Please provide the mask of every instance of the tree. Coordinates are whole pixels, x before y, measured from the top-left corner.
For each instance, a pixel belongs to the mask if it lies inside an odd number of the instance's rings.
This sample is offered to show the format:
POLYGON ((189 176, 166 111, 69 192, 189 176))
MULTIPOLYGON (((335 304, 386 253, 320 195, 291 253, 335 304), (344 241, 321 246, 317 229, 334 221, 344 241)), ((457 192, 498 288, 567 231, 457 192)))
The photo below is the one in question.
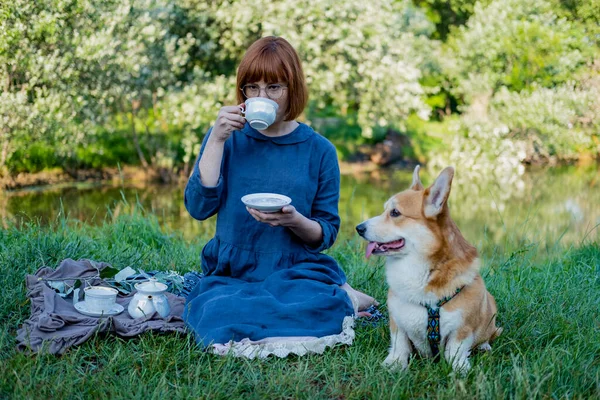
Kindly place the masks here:
POLYGON ((5 82, 0 88, 0 115, 4 123, 1 130, 3 138, 0 171, 18 146, 37 141, 43 141, 52 145, 60 155, 66 155, 73 149, 73 145, 82 142, 94 121, 103 117, 103 112, 89 90, 88 79, 91 68, 78 51, 81 39, 89 36, 97 27, 94 23, 110 3, 106 1, 95 4, 81 0, 43 0, 34 2, 16 0, 0 3, 0 81, 5 82))
POLYGON ((550 87, 567 82, 586 62, 585 54, 587 45, 580 30, 570 21, 558 17, 550 2, 543 0, 526 1, 520 0, 496 1, 486 7, 476 4, 474 14, 465 26, 458 28, 456 34, 449 41, 444 59, 447 60, 445 68, 455 95, 463 99, 464 103, 470 104, 477 98, 484 96, 490 97, 503 86, 512 91, 518 91, 536 86, 550 87))

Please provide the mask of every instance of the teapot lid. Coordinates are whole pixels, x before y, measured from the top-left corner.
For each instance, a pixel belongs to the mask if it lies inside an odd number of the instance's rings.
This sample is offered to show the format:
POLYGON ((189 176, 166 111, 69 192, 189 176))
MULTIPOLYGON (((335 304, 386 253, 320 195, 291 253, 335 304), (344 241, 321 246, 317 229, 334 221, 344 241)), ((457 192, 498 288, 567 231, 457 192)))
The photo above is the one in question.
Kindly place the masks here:
POLYGON ((136 283, 135 287, 138 291, 139 290, 146 292, 153 293, 157 293, 166 291, 169 288, 166 284, 159 282, 155 279, 152 278, 145 282, 136 283))

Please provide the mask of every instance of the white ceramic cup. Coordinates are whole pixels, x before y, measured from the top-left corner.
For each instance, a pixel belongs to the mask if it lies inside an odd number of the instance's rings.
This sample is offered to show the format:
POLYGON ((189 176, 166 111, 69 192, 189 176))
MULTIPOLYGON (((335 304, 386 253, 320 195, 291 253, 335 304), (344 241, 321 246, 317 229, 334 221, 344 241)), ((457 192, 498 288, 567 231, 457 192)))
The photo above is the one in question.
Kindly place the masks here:
POLYGON ((245 100, 245 110, 241 109, 242 113, 252 128, 259 130, 267 129, 269 126, 273 124, 276 118, 278 107, 279 107, 277 103, 271 99, 259 97, 256 97, 245 100))
POLYGON ((84 299, 87 309, 92 312, 108 312, 114 308, 118 291, 114 288, 99 286, 92 286, 84 289, 85 297, 84 299))

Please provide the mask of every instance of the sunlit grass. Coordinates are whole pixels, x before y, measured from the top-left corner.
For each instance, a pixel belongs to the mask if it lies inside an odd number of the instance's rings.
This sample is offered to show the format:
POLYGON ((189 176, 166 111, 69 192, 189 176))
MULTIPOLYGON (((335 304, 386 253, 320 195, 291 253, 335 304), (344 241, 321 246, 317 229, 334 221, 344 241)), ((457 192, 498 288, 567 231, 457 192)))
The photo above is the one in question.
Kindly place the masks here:
MULTIPOLYGON (((498 324, 505 329, 491 353, 472 356, 472 372, 465 378, 455 376, 447 364, 414 359, 407 372, 390 372, 379 365, 386 355, 389 338, 387 325, 358 326, 353 346, 330 349, 323 354, 283 359, 249 360, 213 356, 200 351, 188 336, 147 334, 128 340, 110 336, 98 336, 60 357, 19 353, 15 349, 16 329, 30 313, 23 277, 44 265, 55 267, 65 258, 102 260, 121 268, 129 265, 144 269, 174 269, 182 273, 199 268, 199 253, 207 237, 190 242, 177 233, 163 230, 152 215, 134 209, 94 226, 60 217, 46 227, 32 221, 25 224, 10 223, 0 233, 0 286, 0 398, 307 398, 387 398, 426 397, 447 399, 464 398, 591 398, 600 396, 600 254, 598 229, 591 231, 582 244, 563 246, 558 240, 553 247, 521 240, 517 234, 504 239, 500 246, 484 233, 477 246, 482 248, 483 272, 489 289, 496 298, 499 309, 498 324)), ((386 289, 381 258, 364 259, 362 242, 358 237, 344 235, 330 252, 344 268, 352 285, 375 296, 386 313, 386 289)))

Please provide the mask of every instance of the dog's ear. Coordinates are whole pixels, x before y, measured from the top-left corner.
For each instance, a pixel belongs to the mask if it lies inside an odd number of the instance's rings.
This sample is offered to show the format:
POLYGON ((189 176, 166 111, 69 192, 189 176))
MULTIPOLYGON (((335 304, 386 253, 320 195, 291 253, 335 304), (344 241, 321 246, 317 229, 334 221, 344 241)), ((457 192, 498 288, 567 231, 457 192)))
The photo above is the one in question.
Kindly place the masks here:
POLYGON ((423 190, 425 188, 424 187, 421 182, 420 179, 419 175, 420 167, 421 166, 417 165, 414 170, 413 174, 412 183, 410 189, 417 191, 423 190))
POLYGON ((454 167, 446 167, 440 174, 431 186, 425 191, 424 208, 424 213, 427 218, 437 217, 442 212, 443 208, 446 203, 450 193, 451 185, 454 174, 454 167))

